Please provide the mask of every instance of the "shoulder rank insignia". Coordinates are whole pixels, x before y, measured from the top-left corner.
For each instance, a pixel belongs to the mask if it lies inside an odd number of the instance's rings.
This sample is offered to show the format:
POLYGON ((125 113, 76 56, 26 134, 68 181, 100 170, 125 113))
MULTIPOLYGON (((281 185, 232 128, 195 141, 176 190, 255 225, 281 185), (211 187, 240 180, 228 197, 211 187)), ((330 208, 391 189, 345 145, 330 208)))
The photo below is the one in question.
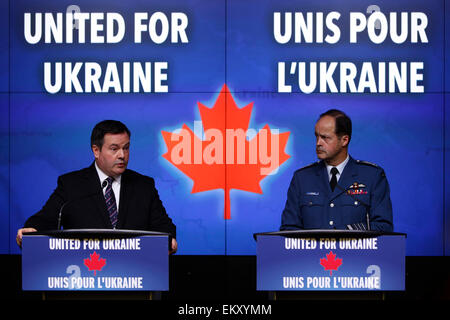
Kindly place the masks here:
POLYGON ((317 162, 312 163, 297 170, 298 171, 306 169, 314 166, 316 165, 321 161, 317 161, 317 162))
POLYGON ((355 161, 359 164, 362 164, 378 168, 379 166, 373 163, 366 161, 361 160, 357 160, 355 161))

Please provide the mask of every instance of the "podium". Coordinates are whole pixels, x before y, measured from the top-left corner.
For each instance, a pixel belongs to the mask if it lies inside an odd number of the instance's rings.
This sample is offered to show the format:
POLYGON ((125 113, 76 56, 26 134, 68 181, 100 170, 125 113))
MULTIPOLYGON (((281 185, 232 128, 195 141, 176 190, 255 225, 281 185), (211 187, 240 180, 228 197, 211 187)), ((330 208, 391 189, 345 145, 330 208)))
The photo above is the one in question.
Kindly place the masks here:
POLYGON ((169 235, 165 233, 134 230, 100 229, 54 230, 24 234, 22 242, 22 290, 27 291, 41 291, 44 299, 158 299, 160 292, 169 290, 169 235))
POLYGON ((385 291, 405 291, 405 250, 406 234, 389 232, 346 230, 288 230, 253 234, 257 244, 257 291, 268 291, 271 299, 313 299, 320 298, 343 299, 347 298, 383 299, 385 291))

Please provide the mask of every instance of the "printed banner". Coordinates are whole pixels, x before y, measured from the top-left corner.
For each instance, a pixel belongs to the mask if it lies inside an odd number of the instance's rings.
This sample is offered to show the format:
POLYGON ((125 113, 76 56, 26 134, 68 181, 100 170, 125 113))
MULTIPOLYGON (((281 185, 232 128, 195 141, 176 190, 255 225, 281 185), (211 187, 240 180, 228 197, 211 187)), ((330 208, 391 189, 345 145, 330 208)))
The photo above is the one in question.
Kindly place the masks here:
POLYGON ((23 241, 22 264, 22 276, 23 290, 41 290, 46 291, 55 290, 59 291, 68 290, 121 291, 135 290, 140 291, 168 291, 168 241, 167 236, 146 236, 130 238, 112 239, 75 239, 57 238, 45 236, 24 236, 23 241))
POLYGON ((326 291, 341 290, 370 290, 389 291, 405 289, 405 236, 383 236, 368 238, 294 238, 279 236, 268 236, 260 235, 257 239, 257 290, 291 291, 300 290, 326 291))
POLYGON ((352 158, 373 163, 383 169, 389 184, 394 230, 408 234, 407 256, 438 256, 450 254, 450 228, 442 223, 450 221, 450 158, 450 99, 446 99, 450 86, 450 64, 446 61, 450 51, 450 5, 444 0, 315 1, 311 0, 170 0, 95 0, 61 1, 10 0, 0 2, 0 213, 0 254, 20 254, 20 248, 13 240, 28 218, 40 210, 55 189, 59 176, 90 166, 94 160, 89 137, 95 125, 105 119, 120 120, 131 130, 129 169, 153 178, 161 201, 177 228, 178 255, 256 255, 256 244, 251 235, 262 230, 278 230, 290 183, 296 170, 317 162, 315 124, 321 114, 331 109, 343 110, 353 121, 349 153, 352 158), (24 188, 23 181, 37 181, 24 188))

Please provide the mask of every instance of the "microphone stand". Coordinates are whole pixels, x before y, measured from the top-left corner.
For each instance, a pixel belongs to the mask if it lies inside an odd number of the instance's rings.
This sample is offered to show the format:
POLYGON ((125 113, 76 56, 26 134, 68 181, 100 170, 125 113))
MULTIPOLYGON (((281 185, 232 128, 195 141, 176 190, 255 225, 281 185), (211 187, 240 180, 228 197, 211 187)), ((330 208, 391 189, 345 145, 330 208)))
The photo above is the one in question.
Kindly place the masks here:
MULTIPOLYGON (((62 213, 64 208, 66 205, 74 202, 77 201, 94 196, 99 194, 99 192, 95 192, 72 200, 66 201, 61 207, 58 216, 57 230, 60 230, 61 228, 62 213)), ((101 192, 107 186, 107 182, 108 181, 104 180, 101 187, 101 192)))

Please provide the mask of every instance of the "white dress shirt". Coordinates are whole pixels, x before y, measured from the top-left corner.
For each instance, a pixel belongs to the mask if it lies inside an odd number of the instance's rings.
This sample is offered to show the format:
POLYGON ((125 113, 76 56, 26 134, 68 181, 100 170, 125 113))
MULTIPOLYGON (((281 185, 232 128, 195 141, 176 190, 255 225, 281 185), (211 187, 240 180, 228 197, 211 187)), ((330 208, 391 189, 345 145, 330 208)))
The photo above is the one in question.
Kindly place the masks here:
POLYGON ((336 175, 337 181, 339 181, 339 179, 345 167, 349 160, 349 155, 347 155, 347 157, 343 162, 336 166, 326 165, 327 170, 328 174, 329 180, 330 181, 332 177, 331 170, 334 167, 336 167, 338 171, 338 172, 336 175))
MULTIPOLYGON (((120 175, 116 178, 115 178, 112 184, 112 189, 114 193, 115 199, 116 200, 117 212, 119 212, 120 191, 121 183, 121 175, 120 175)), ((95 163, 95 167, 97 171, 100 181, 101 186, 103 183, 108 177, 97 165, 96 161, 95 163)), ((105 194, 106 190, 106 186, 105 188, 102 188, 103 194, 105 194)))

